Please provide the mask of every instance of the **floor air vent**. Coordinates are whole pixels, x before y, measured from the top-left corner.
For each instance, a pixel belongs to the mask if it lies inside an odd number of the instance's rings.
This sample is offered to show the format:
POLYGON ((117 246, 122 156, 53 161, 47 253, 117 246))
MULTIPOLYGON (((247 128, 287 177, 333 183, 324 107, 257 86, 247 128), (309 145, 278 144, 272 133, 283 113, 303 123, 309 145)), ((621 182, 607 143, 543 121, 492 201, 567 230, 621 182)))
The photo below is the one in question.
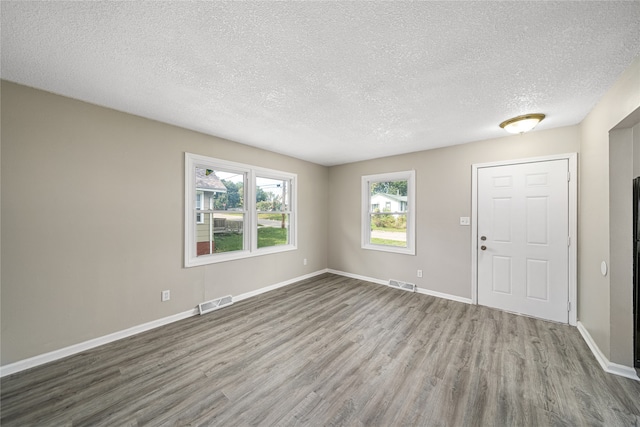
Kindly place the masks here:
POLYGON ((416 288, 415 284, 400 281, 391 279, 390 281, 389 279, 389 286, 400 289, 405 290, 412 292, 415 292, 416 288))
POLYGON ((200 315, 222 308, 233 304, 233 300, 231 295, 205 302, 199 304, 199 313, 200 315))

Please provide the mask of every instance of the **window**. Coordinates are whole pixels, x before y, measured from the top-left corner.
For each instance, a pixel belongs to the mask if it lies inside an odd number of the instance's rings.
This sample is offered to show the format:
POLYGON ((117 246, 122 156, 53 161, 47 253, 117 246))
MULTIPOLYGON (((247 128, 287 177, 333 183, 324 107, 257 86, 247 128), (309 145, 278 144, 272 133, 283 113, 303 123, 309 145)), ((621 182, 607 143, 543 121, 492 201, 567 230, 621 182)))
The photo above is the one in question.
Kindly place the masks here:
POLYGON ((187 153, 185 159, 185 266, 188 267, 296 249, 295 217, 296 175, 187 153))
POLYGON ((263 176, 256 176, 256 198, 257 228, 256 233, 258 238, 257 247, 261 248, 273 246, 285 245, 289 244, 290 233, 291 203, 291 179, 276 178, 263 176))
POLYGON ((196 191, 196 223, 199 224, 203 224, 204 222, 204 214, 198 211, 204 210, 204 191, 196 191))
POLYGON ((401 172, 363 176, 362 181, 362 248, 369 249, 415 255, 415 170, 401 172), (380 206, 385 206, 381 211, 380 206))

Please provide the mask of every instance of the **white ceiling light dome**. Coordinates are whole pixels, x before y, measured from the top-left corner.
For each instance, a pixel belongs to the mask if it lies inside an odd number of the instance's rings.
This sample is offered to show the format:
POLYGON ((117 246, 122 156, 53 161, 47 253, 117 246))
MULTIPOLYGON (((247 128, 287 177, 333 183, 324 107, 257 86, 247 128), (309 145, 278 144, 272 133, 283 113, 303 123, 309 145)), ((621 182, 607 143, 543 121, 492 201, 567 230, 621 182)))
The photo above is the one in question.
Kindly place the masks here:
POLYGON ((500 122, 500 127, 510 133, 523 133, 528 132, 532 129, 545 118, 545 114, 537 113, 535 114, 526 114, 512 118, 501 123, 500 122))
POLYGON ((521 134, 527 132, 531 130, 541 121, 545 118, 545 114, 538 113, 534 114, 528 114, 515 117, 502 122, 499 126, 504 129, 508 132, 515 134, 521 134))

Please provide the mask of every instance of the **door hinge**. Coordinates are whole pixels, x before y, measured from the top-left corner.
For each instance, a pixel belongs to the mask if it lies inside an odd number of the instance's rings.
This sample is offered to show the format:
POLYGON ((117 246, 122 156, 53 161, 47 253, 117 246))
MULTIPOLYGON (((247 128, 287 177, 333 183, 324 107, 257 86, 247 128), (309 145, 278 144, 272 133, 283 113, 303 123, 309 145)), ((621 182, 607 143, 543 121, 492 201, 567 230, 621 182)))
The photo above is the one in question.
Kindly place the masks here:
POLYGON ((571 244, 570 236, 568 236, 567 239, 567 246, 570 246, 571 244))
POLYGON ((571 175, 570 171, 567 171, 567 179, 569 183, 571 179, 571 175))
POLYGON ((567 311, 570 312, 571 310, 571 303, 569 300, 567 303, 567 311))

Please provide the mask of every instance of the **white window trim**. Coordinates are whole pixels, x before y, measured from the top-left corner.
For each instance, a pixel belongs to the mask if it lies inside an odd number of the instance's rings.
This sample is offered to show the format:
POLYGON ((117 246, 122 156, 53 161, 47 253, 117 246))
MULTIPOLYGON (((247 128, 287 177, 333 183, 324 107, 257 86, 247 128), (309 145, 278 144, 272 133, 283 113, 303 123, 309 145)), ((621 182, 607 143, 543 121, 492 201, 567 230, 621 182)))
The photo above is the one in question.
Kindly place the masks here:
POLYGON ((361 245, 362 249, 373 250, 411 255, 415 255, 415 230, 416 208, 415 185, 415 170, 397 172, 362 176, 361 195, 362 200, 361 229, 361 245), (398 247, 387 245, 378 245, 370 243, 371 234, 370 225, 370 185, 375 182, 396 181, 402 180, 407 180, 407 247, 398 247))
POLYGON ((297 250, 297 174, 243 164, 185 152, 185 238, 184 261, 185 267, 192 267, 288 251, 297 250), (196 222, 193 204, 196 190, 193 180, 196 166, 204 167, 215 170, 219 169, 235 171, 247 174, 244 196, 244 212, 246 216, 243 229, 244 243, 245 250, 220 253, 203 256, 196 256, 196 241, 195 232, 196 222), (289 244, 262 248, 257 248, 256 175, 266 177, 291 180, 290 196, 289 235, 289 244))

